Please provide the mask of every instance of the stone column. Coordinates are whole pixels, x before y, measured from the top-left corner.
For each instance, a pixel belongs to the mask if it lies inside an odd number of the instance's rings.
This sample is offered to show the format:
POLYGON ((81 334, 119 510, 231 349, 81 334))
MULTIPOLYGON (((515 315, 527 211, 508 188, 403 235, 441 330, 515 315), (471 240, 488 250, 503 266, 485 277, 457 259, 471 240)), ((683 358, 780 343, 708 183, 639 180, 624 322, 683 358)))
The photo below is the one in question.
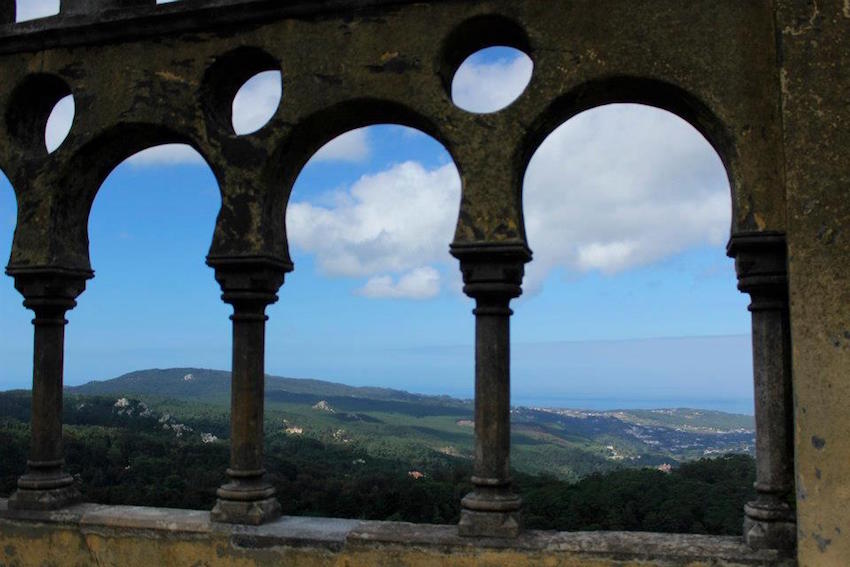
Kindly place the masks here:
POLYGON ((256 525, 274 520, 280 515, 280 506, 274 495, 276 489, 266 480, 263 466, 264 374, 266 306, 277 301, 277 291, 284 281, 284 274, 292 267, 267 260, 247 259, 218 259, 208 259, 208 264, 216 269, 216 278, 222 289, 222 299, 233 306, 232 383, 231 406, 231 461, 227 473, 229 481, 217 490, 218 500, 210 515, 213 521, 256 525))
POLYGON ((85 290, 85 281, 93 276, 92 272, 45 268, 10 268, 6 272, 15 278, 15 287, 24 297, 24 306, 34 311, 34 341, 33 380, 31 422, 31 444, 26 473, 18 479, 18 488, 9 500, 9 507, 15 509, 46 510, 61 508, 79 500, 80 496, 72 477, 63 470, 62 425, 63 389, 64 328, 67 323, 64 313, 76 306, 75 299, 85 290))
POLYGON ((509 306, 510 300, 520 295, 525 263, 530 260, 532 254, 525 245, 496 245, 452 246, 452 254, 460 260, 465 285, 463 291, 477 302, 473 312, 476 318, 475 367, 475 425, 476 447, 472 491, 462 499, 459 533, 464 536, 515 537, 521 532, 520 509, 522 500, 511 490, 510 463, 510 345, 509 319, 512 312, 509 306))
POLYGON ((745 505, 744 538, 752 548, 790 550, 796 545, 796 522, 794 512, 789 504, 794 488, 793 408, 786 247, 784 234, 775 232, 733 234, 727 249, 728 255, 735 258, 739 290, 751 296, 753 365, 755 394, 757 498, 745 505))

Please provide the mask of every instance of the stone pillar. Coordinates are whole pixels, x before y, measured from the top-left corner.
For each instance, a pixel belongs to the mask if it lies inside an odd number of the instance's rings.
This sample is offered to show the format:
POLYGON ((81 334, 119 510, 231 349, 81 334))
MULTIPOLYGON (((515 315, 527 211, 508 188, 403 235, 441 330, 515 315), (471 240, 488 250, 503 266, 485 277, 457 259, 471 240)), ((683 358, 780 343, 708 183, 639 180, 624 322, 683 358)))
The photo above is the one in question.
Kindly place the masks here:
POLYGON ((210 515, 213 521, 256 525, 274 520, 280 515, 280 506, 274 495, 276 489, 264 478, 265 472, 263 466, 264 374, 266 306, 277 301, 277 291, 284 281, 284 274, 292 267, 267 260, 210 258, 207 263, 216 269, 216 278, 222 289, 222 299, 233 306, 232 383, 231 406, 231 461, 227 473, 229 481, 217 490, 218 500, 210 515))
POLYGON ((525 263, 531 259, 531 253, 524 244, 511 245, 452 246, 452 254, 460 260, 465 285, 463 291, 477 302, 473 312, 476 318, 475 365, 475 426, 476 446, 474 472, 472 477, 473 491, 463 498, 459 530, 462 536, 515 537, 521 532, 520 512, 521 500, 511 489, 510 464, 510 348, 509 319, 512 312, 509 306, 510 300, 520 295, 525 263))
POLYGON ((757 498, 745 505, 744 538, 752 548, 790 550, 796 546, 796 525, 795 514, 789 503, 794 487, 793 409, 786 248, 784 234, 775 232, 733 234, 727 249, 728 255, 735 258, 739 290, 751 296, 753 365, 755 394, 757 498))
POLYGON ((63 470, 62 427, 63 388, 64 328, 67 323, 64 313, 76 306, 75 299, 85 290, 85 281, 93 276, 92 272, 45 268, 41 269, 9 267, 6 272, 15 278, 15 286, 24 297, 24 306, 34 311, 34 348, 31 423, 31 444, 26 473, 18 479, 18 488, 8 501, 9 507, 15 509, 46 510, 61 508, 79 500, 80 496, 72 477, 63 470))

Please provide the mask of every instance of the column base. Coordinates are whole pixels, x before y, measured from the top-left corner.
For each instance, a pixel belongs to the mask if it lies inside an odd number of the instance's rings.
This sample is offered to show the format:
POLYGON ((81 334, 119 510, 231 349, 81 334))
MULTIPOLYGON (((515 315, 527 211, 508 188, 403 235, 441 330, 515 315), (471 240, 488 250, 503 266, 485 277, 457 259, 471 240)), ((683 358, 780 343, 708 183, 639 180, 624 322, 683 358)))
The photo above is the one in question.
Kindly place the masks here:
POLYGON ((212 522, 258 525, 272 521, 280 517, 281 513, 281 506, 275 497, 253 501, 242 501, 218 499, 210 515, 212 522))
POLYGON ((10 497, 8 501, 8 508, 18 510, 56 510, 81 502, 81 495, 69 475, 67 480, 71 480, 67 485, 51 488, 25 488, 19 487, 10 497))
POLYGON ((751 502, 745 505, 744 534, 745 541, 752 549, 772 549, 790 552, 796 548, 797 528, 793 512, 787 504, 776 505, 751 502))
POLYGON ((460 520, 458 524, 458 532, 459 536, 473 537, 516 538, 522 531, 519 512, 479 512, 463 509, 461 513, 460 520))
POLYGON ((458 525, 458 532, 460 536, 481 537, 510 538, 516 538, 522 531, 520 507, 522 502, 517 495, 507 492, 487 493, 483 494, 474 491, 463 498, 461 516, 458 525))

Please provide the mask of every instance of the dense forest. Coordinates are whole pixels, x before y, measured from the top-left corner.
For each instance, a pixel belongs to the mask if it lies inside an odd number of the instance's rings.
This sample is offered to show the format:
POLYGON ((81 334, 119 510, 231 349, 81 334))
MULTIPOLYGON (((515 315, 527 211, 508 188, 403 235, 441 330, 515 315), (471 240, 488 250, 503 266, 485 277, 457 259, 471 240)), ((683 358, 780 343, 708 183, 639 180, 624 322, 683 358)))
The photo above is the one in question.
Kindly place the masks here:
MULTIPOLYGON (((112 397, 67 396, 65 412, 66 469, 78 479, 86 501, 108 504, 125 504, 203 509, 211 509, 228 464, 227 415, 207 406, 181 405, 180 419, 135 400, 118 402, 112 397), (206 431, 203 438, 190 432, 206 431)), ((382 440, 381 451, 350 438, 338 438, 336 429, 323 438, 266 429, 266 466, 285 514, 454 524, 458 519, 460 498, 470 489, 471 459, 438 451, 410 450, 409 440, 394 446, 391 440, 382 440)), ((636 530, 722 534, 740 534, 743 504, 753 496, 754 462, 749 455, 725 455, 682 463, 665 473, 655 468, 622 467, 583 476, 580 480, 515 471, 515 482, 524 500, 524 520, 528 528, 567 530, 636 530)), ((0 393, 0 494, 8 496, 14 489, 16 477, 24 471, 28 442, 28 393, 0 393)))

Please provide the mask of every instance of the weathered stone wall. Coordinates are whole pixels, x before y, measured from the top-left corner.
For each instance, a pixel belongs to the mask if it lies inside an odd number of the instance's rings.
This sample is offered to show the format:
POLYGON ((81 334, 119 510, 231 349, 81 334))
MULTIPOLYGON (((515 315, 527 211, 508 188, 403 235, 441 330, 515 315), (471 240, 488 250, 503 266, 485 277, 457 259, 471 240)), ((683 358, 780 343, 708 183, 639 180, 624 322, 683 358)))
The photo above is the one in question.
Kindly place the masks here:
POLYGON ((467 2, 438 1, 421 3, 341 2, 337 12, 318 11, 323 2, 290 3, 294 8, 258 8, 257 22, 226 19, 235 9, 216 8, 210 23, 180 3, 107 12, 97 16, 73 16, 0 29, 0 110, 18 118, 0 122, 0 166, 14 186, 18 200, 18 223, 10 266, 16 268, 51 264, 88 270, 87 216, 101 182, 121 160, 151 145, 173 142, 189 143, 207 160, 219 183, 223 201, 211 247, 212 256, 265 256, 289 262, 283 214, 292 184, 304 163, 322 144, 350 129, 374 123, 400 123, 424 130, 443 144, 455 160, 463 181, 455 244, 525 243, 520 192, 527 162, 547 134, 579 111, 610 102, 640 102, 678 113, 709 138, 726 165, 733 189, 734 231, 785 230, 785 218, 773 11, 768 3, 725 0, 627 2, 610 0, 593 2, 488 0, 467 2), (455 107, 449 96, 452 74, 467 55, 490 45, 512 45, 527 52, 535 64, 527 90, 508 108, 491 114, 474 114, 455 107), (281 69, 285 95, 274 119, 256 134, 236 137, 230 124, 230 103, 238 87, 256 72, 281 69), (73 91, 78 111, 70 135, 55 153, 48 155, 31 127, 50 109, 32 93, 51 89, 58 94, 73 91), (138 20, 109 22, 110 15, 138 20))
POLYGON ((0 500, 0 565, 19 567, 69 566, 130 567, 167 566, 171 567, 266 566, 331 567, 394 567, 398 566, 485 567, 633 567, 653 565, 672 567, 793 566, 793 560, 781 560, 774 551, 752 552, 738 538, 614 532, 600 533, 529 532, 515 540, 474 540, 457 536, 457 526, 436 526, 401 523, 289 517, 259 527, 237 526, 209 522, 209 513, 151 508, 79 505, 62 512, 16 513, 5 510, 5 501, 0 500))
POLYGON ((850 357, 850 71, 850 3, 783 1, 778 2, 777 21, 780 55, 788 221, 789 273, 796 419, 796 464, 799 564, 806 567, 847 565, 850 560, 850 357))

